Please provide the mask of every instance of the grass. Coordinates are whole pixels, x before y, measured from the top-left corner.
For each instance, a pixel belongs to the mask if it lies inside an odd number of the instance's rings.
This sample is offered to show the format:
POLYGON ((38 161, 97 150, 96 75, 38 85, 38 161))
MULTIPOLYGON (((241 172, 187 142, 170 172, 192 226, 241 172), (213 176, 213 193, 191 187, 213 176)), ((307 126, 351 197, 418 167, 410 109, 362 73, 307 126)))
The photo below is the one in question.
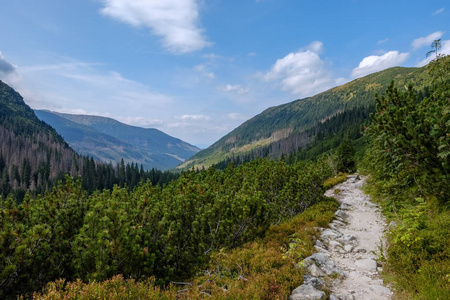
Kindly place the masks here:
POLYGON ((391 229, 387 236, 387 253, 386 262, 383 269, 383 276, 393 286, 396 299, 417 299, 441 300, 450 299, 450 212, 448 206, 439 206, 431 199, 418 198, 413 202, 405 196, 400 195, 395 198, 382 192, 372 182, 366 190, 371 194, 372 198, 382 206, 384 213, 388 217, 388 222, 395 221, 398 225, 391 229))
POLYGON ((339 172, 335 177, 332 177, 326 180, 323 185, 325 189, 329 189, 336 185, 346 181, 348 178, 347 179, 348 174, 346 173, 339 172))

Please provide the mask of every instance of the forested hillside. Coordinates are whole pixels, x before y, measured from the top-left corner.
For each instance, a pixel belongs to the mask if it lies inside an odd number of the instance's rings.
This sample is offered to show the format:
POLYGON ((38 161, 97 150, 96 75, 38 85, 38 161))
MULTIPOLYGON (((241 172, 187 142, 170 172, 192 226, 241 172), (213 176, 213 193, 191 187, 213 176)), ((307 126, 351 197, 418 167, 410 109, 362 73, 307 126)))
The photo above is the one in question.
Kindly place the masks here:
POLYGON ((42 194, 57 184, 58 180, 64 180, 66 174, 75 177, 80 176, 83 180, 83 188, 90 193, 98 189, 112 189, 115 184, 121 187, 127 186, 131 189, 142 181, 150 180, 154 184, 166 184, 179 175, 160 171, 156 169, 144 170, 142 165, 132 162, 126 163, 122 160, 114 164, 107 164, 94 161, 93 157, 84 157, 77 154, 52 127, 37 118, 32 109, 26 104, 21 96, 9 86, 0 81, 0 196, 7 197, 11 192, 17 201, 22 201, 26 192, 31 191, 36 194, 42 194))
POLYGON ((184 164, 180 168, 199 167, 207 167, 212 164, 216 164, 226 159, 230 160, 246 157, 264 157, 268 155, 275 158, 300 150, 318 145, 314 151, 319 154, 338 146, 346 130, 354 138, 361 136, 360 131, 361 127, 375 107, 375 94, 382 94, 393 79, 399 87, 412 83, 420 93, 419 98, 425 97, 428 93, 425 68, 408 68, 396 67, 368 75, 314 96, 294 101, 280 106, 269 108, 253 118, 247 121, 208 148, 199 152, 184 164))
POLYGON ((80 174, 81 159, 56 132, 53 128, 38 119, 30 107, 25 104, 22 97, 15 91, 7 85, 0 81, 0 179, 0 195, 6 196, 13 190, 17 195, 24 194, 27 189, 42 192, 49 188, 52 182, 68 173, 72 176, 80 174))

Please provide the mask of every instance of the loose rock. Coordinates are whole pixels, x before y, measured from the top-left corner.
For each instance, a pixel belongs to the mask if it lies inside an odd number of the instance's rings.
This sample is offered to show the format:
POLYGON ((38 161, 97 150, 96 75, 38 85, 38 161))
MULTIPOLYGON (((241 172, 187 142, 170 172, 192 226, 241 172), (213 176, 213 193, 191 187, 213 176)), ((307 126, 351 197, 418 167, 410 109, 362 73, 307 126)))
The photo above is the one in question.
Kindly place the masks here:
POLYGON ((289 296, 289 300, 319 300, 324 298, 326 293, 322 291, 315 288, 310 284, 304 284, 294 289, 290 297, 289 296))

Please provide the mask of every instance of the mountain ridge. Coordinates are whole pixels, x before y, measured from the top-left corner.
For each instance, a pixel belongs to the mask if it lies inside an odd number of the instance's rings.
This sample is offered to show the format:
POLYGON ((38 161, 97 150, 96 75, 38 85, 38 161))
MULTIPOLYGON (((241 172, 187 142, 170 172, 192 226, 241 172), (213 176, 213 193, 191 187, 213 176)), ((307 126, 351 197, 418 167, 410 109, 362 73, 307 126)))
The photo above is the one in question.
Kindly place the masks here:
POLYGON ((81 154, 91 156, 98 160, 105 162, 118 162, 123 158, 126 162, 142 164, 145 169, 149 169, 156 168, 162 170, 173 168, 187 159, 200 150, 199 148, 181 140, 170 136, 157 129, 151 128, 143 128, 122 123, 112 118, 106 117, 86 115, 77 115, 53 112, 46 110, 34 110, 37 116, 54 127, 75 150, 81 154))
MULTIPOLYGON (((285 140, 295 140, 288 142, 294 145, 289 147, 289 151, 278 151, 276 155, 288 154, 292 147, 304 148, 312 142, 315 138, 314 128, 340 114, 353 110, 367 110, 374 109, 376 94, 383 94, 389 83, 394 80, 397 86, 404 86, 413 82, 421 88, 425 83, 424 68, 416 68, 394 67, 356 79, 313 96, 295 100, 278 106, 274 106, 266 109, 252 118, 246 121, 209 147, 197 153, 186 162, 178 167, 179 169, 208 167, 235 156, 253 152, 261 152, 263 148, 270 147, 275 143, 285 140)), ((270 149, 263 151, 264 155, 255 156, 265 156, 270 149)), ((277 148, 283 148, 282 144, 277 148)))

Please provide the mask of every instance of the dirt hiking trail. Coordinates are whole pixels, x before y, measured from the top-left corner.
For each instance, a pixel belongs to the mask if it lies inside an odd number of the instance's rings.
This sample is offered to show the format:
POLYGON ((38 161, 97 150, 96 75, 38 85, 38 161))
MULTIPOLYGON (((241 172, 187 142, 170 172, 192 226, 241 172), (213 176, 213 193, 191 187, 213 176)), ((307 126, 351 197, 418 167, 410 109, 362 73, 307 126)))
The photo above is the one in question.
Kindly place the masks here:
POLYGON ((325 299, 324 289, 331 291, 330 300, 383 300, 392 298, 392 291, 383 285, 383 281, 377 273, 382 270, 377 263, 382 247, 384 233, 387 226, 378 206, 370 201, 370 196, 364 194, 361 189, 365 182, 366 178, 358 175, 350 175, 348 180, 327 191, 324 195, 336 198, 341 204, 339 210, 335 213, 336 218, 327 229, 321 229, 321 235, 315 246, 318 252, 305 259, 302 264, 308 269, 304 284, 293 291, 289 299, 293 300, 310 299, 325 299))

